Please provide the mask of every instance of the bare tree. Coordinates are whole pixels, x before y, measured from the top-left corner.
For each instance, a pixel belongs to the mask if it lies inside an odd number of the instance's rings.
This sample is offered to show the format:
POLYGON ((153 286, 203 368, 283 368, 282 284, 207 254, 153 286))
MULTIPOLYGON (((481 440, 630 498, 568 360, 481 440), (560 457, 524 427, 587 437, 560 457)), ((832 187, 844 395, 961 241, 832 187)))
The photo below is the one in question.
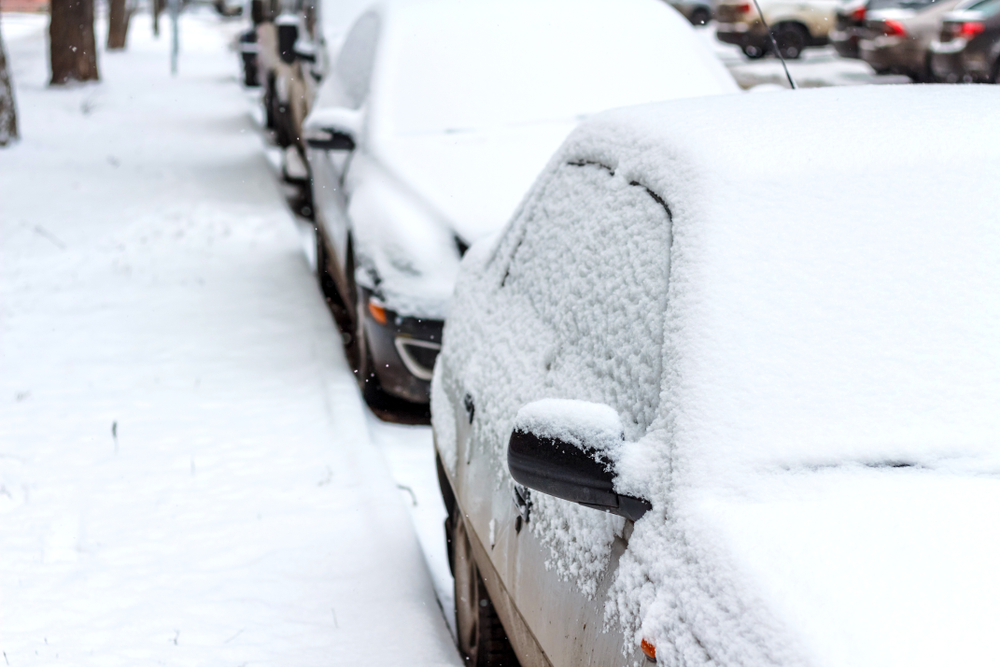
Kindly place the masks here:
POLYGON ((0 147, 5 146, 18 138, 18 131, 13 86, 9 71, 2 35, 0 35, 0 147))
POLYGON ((99 79, 94 31, 94 0, 51 0, 51 15, 49 31, 52 76, 51 85, 65 84, 70 81, 87 81, 99 79))
POLYGON ((125 49, 127 34, 131 12, 126 0, 109 0, 108 28, 107 41, 106 45, 108 50, 114 50, 125 49))
POLYGON ((160 14, 164 11, 166 3, 165 0, 153 0, 152 6, 153 20, 153 33, 155 37, 159 37, 159 20, 160 14))

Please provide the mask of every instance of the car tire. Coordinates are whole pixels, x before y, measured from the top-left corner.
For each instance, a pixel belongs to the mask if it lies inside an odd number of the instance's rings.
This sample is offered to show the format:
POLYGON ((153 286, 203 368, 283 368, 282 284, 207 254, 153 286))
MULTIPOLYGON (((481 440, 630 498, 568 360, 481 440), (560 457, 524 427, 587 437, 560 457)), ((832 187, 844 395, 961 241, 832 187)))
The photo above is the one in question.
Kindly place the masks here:
POLYGON ((694 26, 706 26, 711 20, 711 13, 707 8, 699 7, 692 11, 690 21, 694 26))
POLYGON ((377 409, 381 407, 384 400, 384 394, 379 381, 364 328, 365 317, 364 312, 365 304, 362 294, 358 291, 356 300, 355 327, 353 338, 353 356, 357 361, 355 372, 357 381, 364 401, 371 407, 377 409))
POLYGON ((994 84, 1000 84, 1000 59, 994 64, 990 81, 990 82, 994 84))
POLYGON ((335 280, 329 269, 329 253, 322 233, 317 226, 315 230, 316 254, 316 273, 321 292, 324 297, 331 306, 335 306, 343 309, 345 306, 336 285, 335 280))
POLYGON ((768 50, 765 46, 749 45, 749 44, 741 47, 742 51, 747 58, 754 60, 762 58, 767 54, 768 50))
POLYGON ((800 58, 802 53, 808 44, 810 40, 808 31, 801 25, 794 23, 784 23, 776 26, 772 29, 772 33, 777 44, 778 51, 783 58, 787 60, 792 60, 800 58))
POLYGON ((460 653, 469 667, 519 667, 519 663, 513 651, 504 628, 494 608, 473 556, 470 540, 461 516, 453 516, 450 527, 453 532, 451 539, 453 558, 456 631, 460 653))

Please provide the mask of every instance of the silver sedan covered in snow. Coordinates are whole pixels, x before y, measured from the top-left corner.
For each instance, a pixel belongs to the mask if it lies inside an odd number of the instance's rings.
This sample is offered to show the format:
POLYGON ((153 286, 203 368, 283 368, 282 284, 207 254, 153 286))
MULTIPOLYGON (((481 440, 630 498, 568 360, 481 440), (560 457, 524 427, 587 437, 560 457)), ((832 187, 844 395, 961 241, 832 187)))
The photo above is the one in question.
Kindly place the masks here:
POLYGON ((646 655, 665 665, 897 667, 992 664, 1000 653, 1000 521, 1000 223, 993 174, 1000 173, 1000 128, 983 122, 1000 105, 1000 89, 924 86, 810 90, 672 102, 614 111, 587 121, 563 144, 501 235, 472 246, 462 263, 432 387, 432 417, 454 569, 459 640, 475 665, 496 665, 506 635, 522 666, 635 665, 646 655), (848 129, 820 155, 804 148, 829 126, 848 129))
POLYGON ((502 227, 556 147, 582 117, 615 106, 737 91, 736 84, 676 11, 658 0, 399 0, 379 5, 356 21, 306 123, 318 232, 318 257, 328 296, 351 315, 360 378, 370 398, 375 388, 414 402, 428 402, 430 374, 440 345, 440 333, 463 251, 472 243, 502 227))

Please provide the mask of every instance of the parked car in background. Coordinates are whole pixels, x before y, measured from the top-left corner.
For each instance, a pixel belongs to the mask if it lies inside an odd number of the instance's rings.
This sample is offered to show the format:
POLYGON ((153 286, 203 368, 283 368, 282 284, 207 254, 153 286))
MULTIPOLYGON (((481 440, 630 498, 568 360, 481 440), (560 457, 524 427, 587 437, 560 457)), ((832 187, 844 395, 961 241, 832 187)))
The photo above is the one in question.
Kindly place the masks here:
POLYGON ((455 588, 458 642, 472 667, 505 664, 504 634, 522 666, 638 665, 647 657, 668 665, 827 665, 831 667, 911 667, 992 664, 1000 651, 1000 581, 995 555, 1000 539, 1000 484, 994 472, 1000 457, 1000 271, 995 184, 980 175, 1000 173, 1000 127, 988 121, 1000 101, 1000 90, 991 87, 867 86, 687 100, 609 112, 583 122, 554 156, 502 233, 473 245, 462 263, 432 387, 432 417, 455 588), (832 125, 844 130, 818 160, 805 147, 832 125), (888 156, 888 161, 858 160, 859 155, 888 156))
POLYGON ((308 178, 301 141, 301 123, 307 112, 317 84, 322 77, 322 61, 317 62, 317 54, 321 40, 317 19, 318 7, 315 0, 251 0, 251 17, 254 25, 257 69, 261 87, 266 127, 272 131, 276 143, 283 149, 282 166, 286 180, 306 182, 308 178))
POLYGON ((795 59, 800 57, 805 48, 828 44, 829 32, 834 23, 834 15, 838 0, 759 0, 760 8, 763 13, 763 22, 752 0, 719 0, 714 5, 713 18, 717 21, 716 36, 721 41, 739 46, 748 58, 759 58, 774 50, 764 22, 769 26, 782 56, 788 59, 795 59))
POLYGON ((237 42, 237 49, 240 56, 240 62, 242 74, 243 85, 247 87, 260 87, 260 81, 258 59, 259 48, 257 42, 257 34, 255 28, 251 28, 239 34, 237 42))
POLYGON ((932 69, 935 79, 949 83, 962 82, 985 82, 1000 83, 1000 0, 979 0, 964 5, 944 16, 939 37, 930 44, 932 69))
POLYGON ((707 2, 696 0, 670 0, 669 4, 677 10, 695 26, 703 26, 708 24, 711 20, 712 16, 711 5, 707 2))
POLYGON ((908 76, 916 82, 934 81, 931 69, 929 48, 932 41, 938 36, 943 15, 957 6, 963 0, 905 0, 894 6, 868 12, 865 21, 863 37, 859 41, 859 48, 862 58, 879 74, 899 74, 908 76))
POLYGON ((370 402, 387 395, 426 405, 443 324, 461 256, 470 244, 500 229, 557 146, 581 118, 607 108, 650 101, 739 91, 731 76, 678 13, 658 0, 503 0, 471 2, 460 0, 387 1, 359 18, 345 40, 332 73, 324 83, 305 127, 317 228, 317 264, 325 295, 354 319, 348 325, 359 380, 370 402))
POLYGON ((834 28, 830 32, 830 41, 839 55, 844 58, 861 59, 859 42, 864 33, 864 22, 868 12, 891 7, 898 6, 901 0, 845 0, 836 8, 834 28))

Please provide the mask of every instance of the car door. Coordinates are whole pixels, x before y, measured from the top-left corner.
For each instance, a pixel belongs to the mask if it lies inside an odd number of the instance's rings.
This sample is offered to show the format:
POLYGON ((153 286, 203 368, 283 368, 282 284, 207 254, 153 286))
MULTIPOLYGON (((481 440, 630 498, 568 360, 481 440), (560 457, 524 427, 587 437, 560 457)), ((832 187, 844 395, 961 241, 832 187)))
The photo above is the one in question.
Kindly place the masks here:
MULTIPOLYGON (((330 150, 310 151, 310 166, 312 170, 314 203, 318 223, 333 249, 336 260, 337 280, 345 291, 351 278, 344 274, 348 266, 350 227, 347 211, 350 185, 349 174, 355 161, 355 153, 364 150, 359 137, 358 146, 354 151, 330 150)), ((370 12, 360 16, 348 33, 328 81, 325 85, 323 105, 338 106, 353 110, 363 109, 368 101, 381 30, 381 21, 378 13, 370 12)))
MULTIPOLYGON (((539 665, 524 645, 534 641, 553 665, 603 665, 631 663, 636 647, 617 630, 605 631, 605 596, 632 527, 624 519, 537 493, 523 503, 525 490, 516 488, 506 468, 506 446, 514 416, 521 406, 542 398, 569 398, 610 405, 620 414, 628 440, 639 440, 652 425, 659 403, 671 227, 667 203, 635 179, 616 174, 613 166, 586 162, 561 164, 506 233, 491 267, 497 285, 484 301, 490 304, 476 314, 489 338, 461 372, 467 403, 474 404, 472 427, 459 433, 456 484, 466 520, 480 540, 485 554, 501 585, 490 588, 492 598, 505 597, 530 634, 507 626, 522 660, 539 665)), ((511 624, 509 608, 504 619, 504 600, 494 600, 506 624, 511 624)))

